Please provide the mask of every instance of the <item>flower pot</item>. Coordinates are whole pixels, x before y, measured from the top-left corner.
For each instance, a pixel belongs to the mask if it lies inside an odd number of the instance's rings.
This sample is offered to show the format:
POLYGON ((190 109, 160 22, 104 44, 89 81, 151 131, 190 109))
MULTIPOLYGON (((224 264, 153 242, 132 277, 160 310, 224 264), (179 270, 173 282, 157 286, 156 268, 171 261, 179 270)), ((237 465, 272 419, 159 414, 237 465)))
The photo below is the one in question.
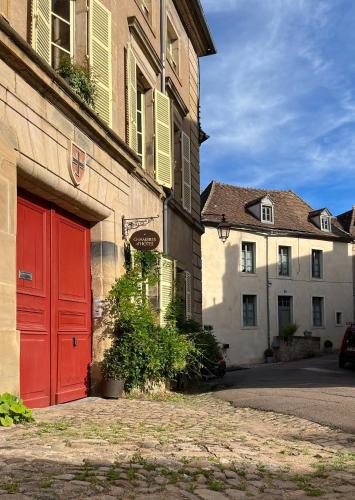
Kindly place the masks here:
POLYGON ((102 395, 104 398, 111 399, 117 399, 121 397, 122 397, 124 390, 124 384, 123 380, 107 379, 103 379, 102 384, 102 395))
POLYGON ((266 356, 265 359, 266 363, 273 363, 274 361, 274 356, 266 356))

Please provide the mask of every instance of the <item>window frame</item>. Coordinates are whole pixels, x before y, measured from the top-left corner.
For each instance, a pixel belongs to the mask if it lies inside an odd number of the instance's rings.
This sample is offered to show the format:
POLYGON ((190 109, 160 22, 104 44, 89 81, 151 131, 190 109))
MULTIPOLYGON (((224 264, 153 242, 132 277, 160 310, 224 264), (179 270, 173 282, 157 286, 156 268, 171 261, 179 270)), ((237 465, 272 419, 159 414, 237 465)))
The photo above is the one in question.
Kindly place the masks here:
POLYGON ((312 296, 311 299, 311 318, 312 328, 315 329, 324 329, 326 326, 325 317, 325 296, 319 295, 312 296), (314 299, 321 299, 321 304, 322 308, 321 311, 321 316, 322 324, 320 325, 315 325, 314 318, 314 302, 313 304, 314 299))
POLYGON ((310 275, 312 280, 324 280, 324 250, 319 248, 311 248, 311 252, 310 256, 311 264, 310 275), (321 257, 320 266, 320 276, 315 276, 313 270, 313 252, 320 252, 321 257))
POLYGON ((145 144, 146 134, 145 136, 146 129, 145 125, 146 113, 146 93, 143 88, 143 87, 139 81, 137 74, 137 100, 136 119, 137 141, 137 154, 141 159, 142 168, 145 170, 146 166, 146 149, 145 144), (139 153, 139 142, 138 137, 140 136, 141 138, 142 151, 139 153), (138 118, 139 114, 141 119, 141 130, 139 130, 139 122, 138 118), (141 110, 139 110, 138 103, 140 97, 141 110))
POLYGON ((240 274, 248 276, 257 274, 256 273, 256 242, 251 241, 247 240, 245 240, 241 242, 240 263, 240 274), (244 253, 243 249, 243 245, 252 245, 252 271, 244 271, 243 268, 244 253))
POLYGON ((51 0, 50 15, 50 63, 53 69, 58 69, 53 67, 53 59, 52 50, 53 46, 62 52, 65 52, 70 58, 72 60, 74 56, 75 27, 75 0, 70 0, 69 21, 68 21, 60 16, 52 10, 52 2, 51 0), (69 51, 54 42, 53 41, 53 17, 59 19, 59 21, 63 22, 67 25, 69 25, 70 41, 70 49, 69 51))
POLYGON ((254 293, 250 293, 244 292, 241 295, 241 328, 245 330, 254 330, 258 329, 258 319, 259 305, 259 301, 258 294, 254 293), (244 321, 244 297, 254 297, 254 324, 252 325, 246 325, 244 321))
POLYGON ((320 227, 322 231, 327 232, 331 232, 331 219, 329 215, 328 215, 325 214, 320 216, 320 227), (326 223, 325 225, 323 224, 326 223), (326 226, 328 227, 325 227, 326 226))
POLYGON ((180 39, 176 29, 169 16, 166 16, 166 58, 169 63, 176 74, 179 76, 180 68, 180 39), (171 49, 168 49, 170 45, 171 49), (177 57, 174 57, 176 53, 177 57))
POLYGON ((260 208, 260 216, 261 222, 268 224, 273 224, 274 222, 274 208, 272 203, 262 202, 260 208), (270 219, 266 219, 264 216, 264 209, 269 209, 270 211, 271 217, 270 219))
POLYGON ((335 326, 338 327, 343 327, 344 325, 344 314, 343 310, 336 310, 335 313, 335 326), (341 321, 340 324, 337 320, 337 315, 340 314, 341 316, 341 321))
POLYGON ((279 243, 277 251, 277 276, 280 278, 291 278, 292 276, 292 246, 288 245, 280 245, 279 243), (289 249, 288 250, 287 261, 287 265, 288 273, 286 274, 281 274, 280 271, 280 249, 284 249, 285 248, 289 249))

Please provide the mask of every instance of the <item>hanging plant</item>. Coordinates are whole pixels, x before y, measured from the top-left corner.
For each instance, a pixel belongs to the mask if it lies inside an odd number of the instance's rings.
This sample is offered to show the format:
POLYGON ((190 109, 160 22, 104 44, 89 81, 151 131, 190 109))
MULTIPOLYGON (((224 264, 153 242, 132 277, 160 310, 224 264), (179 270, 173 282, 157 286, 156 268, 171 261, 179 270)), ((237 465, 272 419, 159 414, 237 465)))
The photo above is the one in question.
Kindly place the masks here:
POLYGON ((67 81, 72 88, 90 107, 95 108, 95 99, 97 91, 97 87, 94 76, 92 74, 91 70, 85 66, 74 64, 69 56, 62 59, 57 70, 58 74, 67 81))

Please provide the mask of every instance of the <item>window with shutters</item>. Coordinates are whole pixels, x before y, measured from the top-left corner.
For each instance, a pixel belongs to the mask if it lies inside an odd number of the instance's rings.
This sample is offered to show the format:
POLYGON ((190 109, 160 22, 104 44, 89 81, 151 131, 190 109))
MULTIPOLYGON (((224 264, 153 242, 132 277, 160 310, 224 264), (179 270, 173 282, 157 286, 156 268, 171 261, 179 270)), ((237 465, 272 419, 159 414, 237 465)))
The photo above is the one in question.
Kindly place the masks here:
POLYGON ((242 242, 241 263, 241 272, 244 273, 255 274, 256 270, 255 260, 256 249, 256 245, 255 243, 247 242, 242 242))
POLYGON ((312 249, 311 257, 312 277, 312 278, 317 279, 322 279, 323 277, 323 252, 322 250, 312 249))
POLYGON ((142 87, 138 85, 137 92, 137 117, 136 121, 137 125, 137 153, 141 160, 142 166, 145 169, 145 93, 142 87))
POLYGON ((175 261, 167 257, 162 256, 160 260, 160 272, 159 291, 160 319, 160 323, 163 327, 166 322, 166 314, 169 306, 173 297, 174 289, 175 267, 175 261))
POLYGON ((313 323, 313 327, 323 327, 324 325, 324 298, 322 297, 312 297, 312 309, 313 323))
POLYGON ((249 295, 243 294, 242 299, 242 321, 243 327, 253 327, 257 326, 257 295, 249 295))
POLYGON ((89 0, 89 56, 90 64, 97 88, 95 100, 95 110, 102 120, 106 122, 109 126, 112 126, 112 84, 111 29, 111 12, 98 0, 89 0))
POLYGON ((173 181, 172 168, 172 162, 171 113, 171 105, 170 98, 166 95, 155 89, 154 94, 155 138, 155 178, 158 183, 168 188, 172 188, 173 181))
POLYGON ((54 69, 58 68, 60 63, 63 58, 72 58, 74 53, 74 0, 33 0, 32 7, 32 45, 36 52, 46 60, 48 64, 52 65, 54 69))
POLYGON ((278 251, 278 272, 279 276, 289 277, 291 273, 290 274, 291 262, 291 247, 287 246, 279 246, 278 251))
POLYGON ((176 73, 179 73, 179 39, 177 34, 169 18, 167 18, 167 32, 166 49, 167 59, 173 68, 176 73))

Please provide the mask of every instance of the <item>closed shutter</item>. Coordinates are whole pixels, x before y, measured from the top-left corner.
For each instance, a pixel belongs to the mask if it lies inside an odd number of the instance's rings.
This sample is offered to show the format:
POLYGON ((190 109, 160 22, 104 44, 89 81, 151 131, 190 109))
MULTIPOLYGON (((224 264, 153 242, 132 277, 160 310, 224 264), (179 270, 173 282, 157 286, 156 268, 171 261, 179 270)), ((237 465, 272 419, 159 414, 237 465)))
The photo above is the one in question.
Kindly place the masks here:
POLYGON ((51 64, 51 0, 33 0, 32 11, 32 45, 35 51, 49 64, 51 64))
POLYGON ((137 135, 137 78, 136 59, 133 52, 130 46, 127 51, 127 79, 128 101, 128 118, 129 122, 128 125, 129 131, 128 129, 129 146, 136 152, 138 152, 137 135))
POLYGON ((192 316, 192 279, 191 274, 187 271, 185 271, 185 314, 186 320, 190 320, 192 316))
POLYGON ((191 170, 190 147, 190 138, 186 133, 182 132, 181 142, 182 150, 182 195, 182 199, 183 207, 189 212, 191 212, 191 170))
POLYGON ((172 162, 171 139, 171 118, 170 101, 169 97, 156 90, 155 91, 155 174, 157 182, 163 186, 170 188, 172 187, 172 162))
POLYGON ((165 318, 167 311, 167 309, 171 302, 173 295, 174 271, 174 261, 171 259, 162 256, 160 260, 160 277, 159 288, 160 310, 160 323, 162 327, 166 324, 165 318))
POLYGON ((112 78, 111 55, 111 13, 102 3, 97 0, 90 0, 89 31, 89 48, 90 64, 96 83, 97 89, 95 101, 95 109, 99 116, 110 126, 112 126, 112 78))

